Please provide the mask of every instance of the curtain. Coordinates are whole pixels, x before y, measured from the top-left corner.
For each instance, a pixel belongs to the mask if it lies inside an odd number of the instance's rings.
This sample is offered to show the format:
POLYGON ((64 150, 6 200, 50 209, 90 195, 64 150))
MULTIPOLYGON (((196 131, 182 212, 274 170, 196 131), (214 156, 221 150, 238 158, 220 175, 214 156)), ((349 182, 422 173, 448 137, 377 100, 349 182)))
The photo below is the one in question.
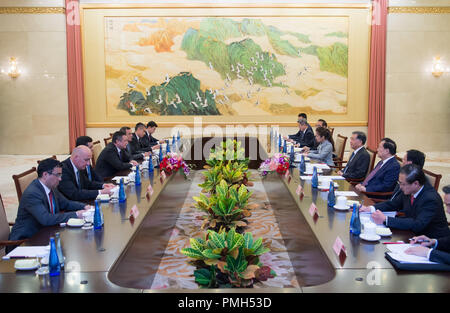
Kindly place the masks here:
POLYGON ((368 147, 375 150, 380 141, 385 135, 385 74, 386 52, 387 9, 388 5, 388 0, 372 0, 372 16, 371 37, 370 56, 369 95, 368 130, 368 147))
POLYGON ((82 58, 81 30, 80 25, 79 0, 66 0, 66 24, 67 58, 68 95, 69 136, 70 148, 70 152, 75 146, 76 138, 86 134, 85 124, 84 95, 83 79, 82 58))

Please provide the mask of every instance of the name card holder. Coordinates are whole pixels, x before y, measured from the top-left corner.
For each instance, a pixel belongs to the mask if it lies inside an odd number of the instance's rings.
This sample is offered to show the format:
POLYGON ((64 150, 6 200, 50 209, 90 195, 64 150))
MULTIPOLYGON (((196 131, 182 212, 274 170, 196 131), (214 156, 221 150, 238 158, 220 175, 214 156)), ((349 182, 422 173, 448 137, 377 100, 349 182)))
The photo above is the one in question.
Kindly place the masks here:
POLYGON ((301 195, 303 193, 303 189, 301 185, 298 185, 297 190, 296 188, 296 193, 297 195, 301 195))
POLYGON ((342 267, 343 263, 344 264, 347 254, 346 249, 340 237, 338 235, 333 245, 333 249, 340 261, 342 267))

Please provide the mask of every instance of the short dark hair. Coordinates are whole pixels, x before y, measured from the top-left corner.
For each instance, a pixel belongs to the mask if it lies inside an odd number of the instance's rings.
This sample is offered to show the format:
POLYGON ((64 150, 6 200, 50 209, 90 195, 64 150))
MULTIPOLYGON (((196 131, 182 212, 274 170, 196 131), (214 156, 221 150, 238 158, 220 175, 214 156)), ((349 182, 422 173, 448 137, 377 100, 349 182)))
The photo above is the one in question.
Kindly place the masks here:
POLYGON ((83 146, 81 145, 88 146, 89 141, 90 142, 93 142, 92 138, 88 136, 81 136, 76 139, 76 147, 79 146, 83 146))
POLYGON ((151 121, 149 122, 148 122, 146 127, 148 128, 151 127, 157 127, 159 126, 155 123, 157 122, 151 121))
POLYGON ((324 127, 328 127, 327 122, 324 120, 322 119, 317 120, 321 122, 322 122, 322 126, 324 127))
POLYGON ((135 126, 135 131, 136 131, 140 128, 147 128, 144 126, 146 125, 140 122, 138 122, 135 126))
POLYGON ((304 113, 300 113, 299 112, 298 117, 305 118, 303 119, 307 120, 307 115, 304 113))
POLYGON ((411 185, 414 181, 418 181, 421 186, 422 186, 427 182, 426 177, 422 169, 422 168, 415 164, 407 164, 400 169, 400 173, 406 175, 406 182, 411 185))
POLYGON ((358 131, 353 131, 352 134, 356 134, 357 136, 356 138, 361 141, 363 145, 366 143, 367 138, 364 132, 358 131))
MULTIPOLYGON (((118 131, 117 131, 113 134, 112 138, 112 142, 115 143, 119 140, 122 139, 122 136, 126 136, 126 133, 120 130, 118 131)), ((129 127, 126 129, 130 129, 129 127)), ((123 126, 121 129, 124 128, 123 126)))
POLYGON ((123 132, 126 136, 126 131, 129 130, 131 130, 131 128, 127 126, 122 126, 124 127, 121 127, 119 131, 123 132))
POLYGON ((443 187, 442 191, 446 194, 450 194, 450 185, 447 185, 443 187))
POLYGON ((395 155, 396 153, 396 144, 392 139, 388 138, 384 138, 380 140, 383 141, 384 141, 383 147, 385 148, 383 149, 388 149, 391 155, 395 155))
POLYGON ((38 176, 39 178, 42 177, 43 173, 46 172, 51 173, 55 167, 62 167, 62 163, 59 161, 52 158, 48 158, 39 162, 37 170, 38 176))
POLYGON ((423 168, 425 161, 425 154, 422 152, 417 150, 411 149, 413 150, 409 150, 406 152, 407 156, 407 160, 412 162, 412 164, 416 164, 417 165, 421 168, 423 168))

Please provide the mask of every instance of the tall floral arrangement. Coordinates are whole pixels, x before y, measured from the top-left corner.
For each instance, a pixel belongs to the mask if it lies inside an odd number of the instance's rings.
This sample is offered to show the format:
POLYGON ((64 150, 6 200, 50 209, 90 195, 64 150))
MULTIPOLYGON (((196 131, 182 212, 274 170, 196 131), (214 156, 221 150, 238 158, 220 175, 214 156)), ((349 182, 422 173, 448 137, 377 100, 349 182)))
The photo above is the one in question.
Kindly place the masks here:
POLYGON ((289 162, 289 157, 286 155, 280 153, 276 153, 270 158, 266 160, 260 165, 259 170, 262 176, 266 176, 269 172, 271 172, 275 171, 280 174, 285 174, 287 170, 288 170, 290 165, 289 162))
POLYGON ((160 164, 160 169, 162 170, 168 175, 173 174, 171 173, 176 172, 181 168, 183 169, 183 173, 186 177, 190 174, 190 169, 186 162, 183 160, 182 156, 176 153, 172 152, 166 154, 160 164))

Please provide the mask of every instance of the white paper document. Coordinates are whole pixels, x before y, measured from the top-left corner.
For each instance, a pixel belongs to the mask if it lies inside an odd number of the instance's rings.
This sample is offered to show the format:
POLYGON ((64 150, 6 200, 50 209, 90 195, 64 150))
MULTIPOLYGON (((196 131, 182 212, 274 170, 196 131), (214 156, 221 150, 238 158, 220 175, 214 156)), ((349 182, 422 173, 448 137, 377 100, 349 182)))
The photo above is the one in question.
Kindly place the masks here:
POLYGON ((417 245, 403 244, 393 244, 389 245, 386 245, 388 250, 391 252, 387 253, 395 260, 400 262, 403 263, 412 263, 433 264, 437 264, 436 262, 432 262, 427 259, 426 257, 422 257, 414 255, 406 254, 404 251, 409 248, 417 245))
POLYGON ((340 196, 353 197, 357 197, 358 195, 358 194, 352 191, 335 191, 335 196, 340 196))
MULTIPOLYGON (((360 218, 362 217, 366 217, 370 219, 370 221, 376 224, 374 220, 372 218, 372 213, 370 212, 360 212, 360 218)), ((395 211, 387 211, 382 213, 388 217, 395 217, 397 212, 395 211)), ((385 225, 381 223, 382 224, 377 224, 378 227, 386 227, 385 225)))
POLYGON ((19 246, 5 256, 3 256, 3 260, 7 260, 13 258, 34 258, 38 256, 42 257, 48 255, 49 253, 49 246, 19 246))

